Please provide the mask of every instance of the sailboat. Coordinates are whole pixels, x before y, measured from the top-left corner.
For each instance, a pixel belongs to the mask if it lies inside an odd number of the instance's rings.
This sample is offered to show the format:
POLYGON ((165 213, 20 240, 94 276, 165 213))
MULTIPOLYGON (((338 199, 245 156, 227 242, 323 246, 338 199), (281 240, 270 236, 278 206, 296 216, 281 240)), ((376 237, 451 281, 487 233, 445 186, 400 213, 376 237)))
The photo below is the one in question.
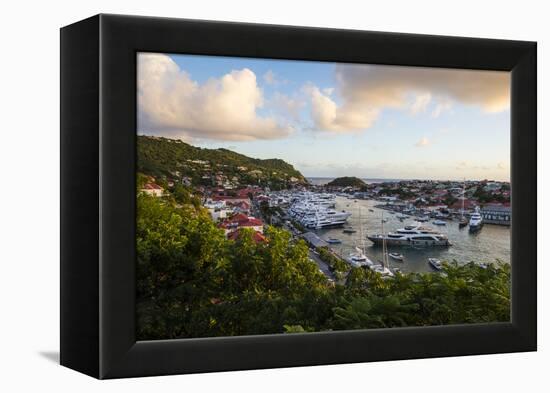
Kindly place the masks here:
POLYGON ((468 225, 468 221, 465 217, 464 214, 465 194, 465 179, 463 183, 462 203, 461 213, 461 217, 459 221, 459 228, 463 228, 468 225))
POLYGON ((363 267, 361 266, 371 267, 374 263, 364 254, 364 242, 363 229, 363 225, 361 221, 361 209, 359 209, 359 217, 360 233, 361 247, 355 246, 355 252, 350 253, 347 259, 348 263, 354 267, 363 267))
POLYGON ((384 225, 383 212, 382 214, 382 220, 381 220, 383 240, 382 243, 382 249, 383 257, 381 265, 374 265, 370 268, 374 271, 379 273, 383 276, 388 277, 393 277, 394 275, 389 268, 389 260, 388 251, 384 234, 384 225))

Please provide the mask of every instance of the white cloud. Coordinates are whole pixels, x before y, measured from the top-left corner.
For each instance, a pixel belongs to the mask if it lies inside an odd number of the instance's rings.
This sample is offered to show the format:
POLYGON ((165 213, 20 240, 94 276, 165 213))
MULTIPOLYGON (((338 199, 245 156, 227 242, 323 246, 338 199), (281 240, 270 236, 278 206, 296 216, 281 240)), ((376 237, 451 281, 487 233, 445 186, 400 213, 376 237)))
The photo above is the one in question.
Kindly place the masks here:
POLYGON ((431 144, 428 138, 424 137, 423 137, 414 145, 417 147, 425 147, 431 144))
POLYGON ((186 139, 192 138, 230 140, 272 139, 285 137, 293 130, 289 127, 281 124, 272 117, 258 115, 257 111, 263 106, 264 100, 262 91, 257 84, 256 76, 250 69, 234 70, 218 78, 212 78, 201 84, 195 81, 168 56, 161 54, 140 54, 138 58, 138 129, 139 133, 156 134, 186 139))
POLYGON ((300 112, 306 104, 304 100, 297 96, 290 97, 287 95, 279 92, 275 92, 273 96, 266 105, 273 110, 282 118, 280 122, 284 122, 288 123, 290 119, 298 122, 300 119, 300 112))
POLYGON ((430 93, 424 93, 416 96, 414 101, 410 107, 410 110, 411 114, 416 114, 418 113, 425 112, 432 98, 430 93))
POLYGON ((378 115, 378 109, 360 108, 351 103, 339 107, 332 98, 320 91, 318 87, 309 85, 303 89, 309 95, 311 103, 311 114, 313 122, 318 129, 326 131, 345 132, 356 131, 370 127, 378 115))
POLYGON ((382 111, 389 108, 400 109, 408 109, 410 113, 414 114, 426 111, 431 102, 436 106, 431 113, 434 118, 450 108, 454 102, 477 106, 486 112, 498 112, 509 108, 510 75, 506 72, 412 67, 369 65, 336 65, 336 78, 337 82, 335 92, 340 99, 339 104, 324 91, 322 92, 316 86, 308 86, 311 103, 312 118, 318 129, 328 131, 358 131, 371 127, 382 111))
POLYGON ((277 82, 276 76, 274 72, 272 70, 268 70, 263 76, 264 81, 268 84, 271 85, 276 84, 277 82))
POLYGON ((438 103, 433 110, 431 114, 432 117, 435 118, 439 117, 441 114, 451 109, 452 105, 452 102, 448 99, 440 99, 438 103))

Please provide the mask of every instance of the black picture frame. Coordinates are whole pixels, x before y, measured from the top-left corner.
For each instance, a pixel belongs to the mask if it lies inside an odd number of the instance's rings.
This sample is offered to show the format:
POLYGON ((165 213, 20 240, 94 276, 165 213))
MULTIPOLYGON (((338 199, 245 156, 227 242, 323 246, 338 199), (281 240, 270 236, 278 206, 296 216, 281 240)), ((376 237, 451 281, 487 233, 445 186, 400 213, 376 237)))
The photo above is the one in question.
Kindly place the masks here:
POLYGON ((111 378, 313 365, 528 351, 536 350, 537 325, 536 270, 537 259, 536 140, 536 42, 530 42, 294 27, 101 14, 62 28, 61 33, 61 364, 97 378, 111 378), (135 258, 136 52, 155 52, 303 60, 511 71, 511 169, 513 224, 512 231, 512 298, 510 323, 459 325, 295 334, 151 341, 135 341, 135 258))

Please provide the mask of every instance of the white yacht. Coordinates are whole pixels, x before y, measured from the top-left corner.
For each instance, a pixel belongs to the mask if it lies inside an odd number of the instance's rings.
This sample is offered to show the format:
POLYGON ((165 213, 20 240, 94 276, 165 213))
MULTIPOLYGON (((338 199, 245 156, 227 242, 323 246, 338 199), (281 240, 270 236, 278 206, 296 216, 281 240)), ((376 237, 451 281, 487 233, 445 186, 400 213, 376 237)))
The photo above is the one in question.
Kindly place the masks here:
POLYGON ((341 226, 345 224, 351 215, 351 213, 343 211, 341 212, 337 212, 333 210, 326 210, 320 209, 314 211, 310 213, 306 213, 301 219, 303 225, 309 228, 320 229, 324 228, 341 226))
POLYGON ((442 270, 443 266, 440 260, 435 258, 428 258, 428 263, 436 270, 442 270))
POLYGON ((347 259, 348 263, 354 267, 360 267, 364 266, 370 268, 375 264, 364 254, 365 244, 365 240, 363 234, 363 226, 361 222, 361 208, 359 208, 360 238, 361 247, 355 246, 355 252, 350 253, 349 257, 347 259))
POLYGON ((335 199, 334 195, 325 193, 319 193, 303 192, 295 194, 292 198, 292 203, 287 213, 293 218, 298 221, 306 227, 316 229, 341 226, 345 224, 352 213, 344 211, 338 211, 334 209, 335 203, 335 199))
POLYGON ((418 225, 410 225, 385 235, 381 234, 367 236, 368 239, 376 245, 380 245, 385 241, 387 245, 394 246, 449 246, 450 244, 446 235, 438 232, 431 228, 418 225))
POLYGON ((370 269, 376 272, 381 274, 383 276, 392 277, 395 275, 394 274, 389 268, 385 266, 380 264, 372 265, 370 269))
POLYGON ((390 270, 389 257, 386 238, 384 228, 384 222, 383 211, 382 213, 381 221, 382 239, 382 256, 383 258, 381 264, 374 264, 369 268, 373 271, 381 274, 383 278, 390 278, 394 276, 394 273, 390 270))
POLYGON ((347 259, 348 263, 354 267, 360 267, 364 266, 367 267, 371 267, 374 265, 372 261, 366 256, 361 248, 357 247, 355 247, 355 252, 350 253, 350 254, 347 259))
POLYGON ((479 214, 479 209, 476 209, 475 213, 471 214, 469 224, 469 228, 470 232, 474 232, 480 230, 483 225, 483 219, 480 213, 479 214))

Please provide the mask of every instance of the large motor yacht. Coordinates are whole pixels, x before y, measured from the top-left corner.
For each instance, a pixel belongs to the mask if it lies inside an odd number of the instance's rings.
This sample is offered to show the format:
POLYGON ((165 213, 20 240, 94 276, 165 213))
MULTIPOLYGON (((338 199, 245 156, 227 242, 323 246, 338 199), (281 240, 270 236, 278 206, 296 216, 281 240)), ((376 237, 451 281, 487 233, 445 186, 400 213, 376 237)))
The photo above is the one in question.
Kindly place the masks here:
POLYGON ((308 228, 318 229, 341 226, 345 224, 352 213, 344 211, 338 211, 334 209, 335 203, 334 195, 330 194, 322 194, 305 192, 296 195, 293 199, 293 202, 288 211, 290 216, 295 219, 308 228))
POLYGON ((330 227, 335 227, 344 225, 347 221, 347 220, 351 215, 351 213, 343 211, 340 212, 330 209, 327 210, 319 209, 313 211, 309 213, 304 214, 301 220, 303 225, 309 228, 320 229, 330 227))
POLYGON ((471 214, 469 224, 469 228, 470 232, 474 232, 480 230, 483 225, 483 219, 481 215, 478 210, 477 208, 475 213, 471 214))
POLYGON ((380 234, 367 236, 368 239, 376 245, 380 245, 385 241, 387 245, 392 246, 449 246, 450 244, 446 235, 438 232, 431 228, 418 225, 411 225, 387 234, 385 235, 380 234))

